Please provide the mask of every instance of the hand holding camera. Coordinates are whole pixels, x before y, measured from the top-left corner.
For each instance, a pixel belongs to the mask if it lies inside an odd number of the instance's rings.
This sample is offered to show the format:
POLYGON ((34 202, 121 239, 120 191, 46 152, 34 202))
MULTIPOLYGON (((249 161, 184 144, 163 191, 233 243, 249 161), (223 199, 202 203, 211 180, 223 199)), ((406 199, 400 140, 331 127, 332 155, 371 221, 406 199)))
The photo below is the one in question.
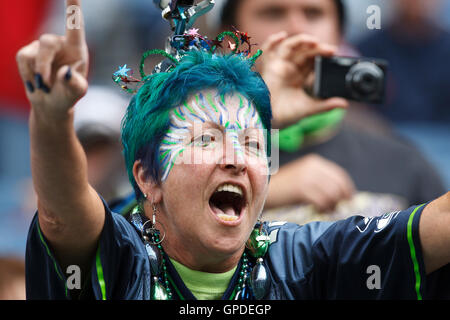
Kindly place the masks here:
POLYGON ((336 108, 347 108, 349 104, 347 100, 339 97, 334 97, 327 99, 319 99, 311 96, 308 92, 308 88, 312 88, 314 77, 315 56, 331 57, 337 52, 337 47, 322 43, 316 38, 312 36, 304 34, 300 34, 289 37, 285 31, 271 36, 262 47, 264 54, 261 59, 260 72, 268 86, 272 96, 273 122, 273 128, 284 128, 297 122, 301 119, 310 115, 330 110, 336 108))

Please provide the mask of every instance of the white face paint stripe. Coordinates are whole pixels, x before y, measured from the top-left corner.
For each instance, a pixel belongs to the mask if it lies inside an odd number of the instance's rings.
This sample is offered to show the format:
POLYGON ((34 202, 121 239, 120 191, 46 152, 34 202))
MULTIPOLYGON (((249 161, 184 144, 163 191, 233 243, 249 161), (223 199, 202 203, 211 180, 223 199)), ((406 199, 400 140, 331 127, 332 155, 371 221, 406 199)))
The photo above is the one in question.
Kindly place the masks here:
POLYGON ((207 115, 206 111, 204 112, 199 106, 196 101, 192 101, 191 106, 194 112, 199 115, 200 118, 204 119, 204 121, 207 121, 211 120, 213 121, 209 114, 207 115), (209 117, 209 120, 208 119, 209 117))
POLYGON ((215 96, 214 99, 216 105, 218 105, 223 112, 221 112, 222 118, 222 125, 224 125, 229 122, 230 117, 229 112, 229 111, 222 102, 222 98, 220 97, 215 96))
POLYGON ((171 113, 170 117, 169 117, 172 124, 179 128, 187 129, 187 127, 192 127, 191 123, 188 123, 190 122, 180 120, 175 114, 171 113))
POLYGON ((238 159, 236 160, 240 163, 243 163, 244 161, 243 156, 244 158, 244 154, 243 149, 239 141, 239 138, 237 130, 234 128, 234 124, 232 129, 227 130, 229 138, 232 140, 232 144, 234 149, 235 149, 236 155, 238 159))
POLYGON ((170 150, 169 155, 169 159, 167 159, 164 163, 162 181, 164 181, 166 180, 168 175, 172 168, 175 163, 176 159, 181 152, 184 151, 185 148, 180 146, 180 147, 170 150))
POLYGON ((208 117, 210 121, 211 121, 217 124, 218 120, 214 112, 211 108, 208 108, 203 105, 200 105, 198 101, 198 96, 196 96, 196 101, 193 101, 192 104, 195 109, 196 110, 200 110, 202 114, 203 114, 207 115, 204 117, 205 119, 208 117))

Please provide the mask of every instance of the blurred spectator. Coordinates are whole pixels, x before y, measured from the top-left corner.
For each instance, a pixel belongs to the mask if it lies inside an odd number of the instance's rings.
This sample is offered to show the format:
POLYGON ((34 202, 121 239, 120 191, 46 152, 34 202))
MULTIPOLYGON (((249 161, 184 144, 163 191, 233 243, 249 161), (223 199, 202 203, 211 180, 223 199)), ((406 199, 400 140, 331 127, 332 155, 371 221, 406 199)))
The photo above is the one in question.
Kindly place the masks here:
POLYGON ((86 95, 76 104, 75 109, 74 125, 78 137, 86 153, 88 165, 88 176, 89 182, 96 190, 107 202, 126 195, 132 190, 126 171, 122 153, 122 146, 120 140, 121 122, 129 101, 119 94, 119 90, 108 89, 97 86, 90 86, 86 95))
POLYGON ((444 27, 446 21, 442 21, 444 8, 450 8, 447 2, 440 0, 397 0, 392 3, 393 18, 380 30, 371 30, 366 38, 360 41, 357 45, 362 54, 389 60, 389 74, 387 86, 387 99, 384 105, 372 106, 393 122, 398 132, 412 141, 422 150, 437 167, 444 179, 448 190, 450 186, 450 104, 450 65, 446 62, 450 53, 450 33, 444 27))
MULTIPOLYGON (((297 204, 313 204, 321 211, 327 211, 335 206, 335 214, 327 215, 309 215, 306 219, 336 219, 356 212, 371 215, 404 208, 409 205, 425 202, 446 192, 434 169, 414 147, 404 143, 390 133, 389 125, 372 112, 358 111, 362 123, 358 127, 344 119, 343 123, 339 119, 304 137, 302 148, 280 151, 280 171, 271 179, 271 188, 267 201, 267 208, 294 206, 289 215, 281 218, 302 223, 306 221, 297 213, 306 211, 297 204), (341 187, 348 184, 348 177, 359 192, 348 202, 341 187), (363 128, 373 120, 380 123, 377 129, 369 131, 363 128), (384 134, 374 133, 380 128, 384 134)), ((340 0, 226 0, 222 2, 222 21, 223 29, 229 29, 233 25, 250 35, 253 43, 263 44, 270 35, 284 30, 290 35, 305 33, 313 35, 323 42, 341 46, 340 53, 348 51, 341 33, 345 23, 345 11, 340 0)), ((270 218, 280 218, 279 211, 270 218)), ((350 109, 350 113, 356 108, 354 104, 350 109)))
POLYGON ((450 66, 446 61, 450 53, 450 33, 442 28, 436 21, 442 5, 441 0, 395 0, 394 5, 394 18, 389 25, 378 30, 374 30, 356 46, 363 55, 382 58, 389 61, 389 72, 387 98, 385 104, 373 106, 394 122, 413 121, 424 122, 428 121, 450 123, 450 90, 450 66))
POLYGON ((9 257, 0 257, 0 300, 26 300, 25 289, 25 264, 23 260, 15 258, 9 257))

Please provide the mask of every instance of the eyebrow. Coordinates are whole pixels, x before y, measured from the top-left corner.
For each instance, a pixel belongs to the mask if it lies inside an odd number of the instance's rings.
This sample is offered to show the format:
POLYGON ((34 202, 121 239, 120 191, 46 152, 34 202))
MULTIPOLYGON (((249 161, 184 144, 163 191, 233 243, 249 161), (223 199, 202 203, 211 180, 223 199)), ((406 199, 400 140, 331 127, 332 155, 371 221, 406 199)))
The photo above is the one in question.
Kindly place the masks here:
MULTIPOLYGON (((221 131, 224 132, 225 132, 227 128, 224 126, 218 124, 218 123, 209 120, 204 122, 201 124, 221 131)), ((248 133, 246 132, 251 132, 255 130, 260 130, 260 128, 256 127, 249 127, 247 128, 237 128, 241 131, 248 133)), ((191 126, 190 130, 192 133, 193 128, 191 126)))
POLYGON ((225 127, 221 125, 220 125, 215 122, 208 120, 203 123, 209 126, 212 127, 213 127, 222 131, 224 131, 225 127))

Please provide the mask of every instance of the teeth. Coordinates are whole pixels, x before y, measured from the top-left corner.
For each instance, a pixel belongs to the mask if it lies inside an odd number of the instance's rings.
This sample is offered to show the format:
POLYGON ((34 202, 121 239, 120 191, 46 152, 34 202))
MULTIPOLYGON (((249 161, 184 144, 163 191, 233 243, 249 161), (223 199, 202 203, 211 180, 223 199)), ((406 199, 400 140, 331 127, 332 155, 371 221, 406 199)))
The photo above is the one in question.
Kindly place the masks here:
POLYGON ((224 214, 221 214, 221 213, 217 215, 221 220, 226 221, 234 221, 238 219, 238 217, 236 216, 232 216, 224 214))
POLYGON ((225 185, 221 185, 216 191, 217 192, 223 191, 232 192, 239 194, 241 196, 243 196, 243 190, 238 186, 237 186, 230 184, 223 184, 225 185))

